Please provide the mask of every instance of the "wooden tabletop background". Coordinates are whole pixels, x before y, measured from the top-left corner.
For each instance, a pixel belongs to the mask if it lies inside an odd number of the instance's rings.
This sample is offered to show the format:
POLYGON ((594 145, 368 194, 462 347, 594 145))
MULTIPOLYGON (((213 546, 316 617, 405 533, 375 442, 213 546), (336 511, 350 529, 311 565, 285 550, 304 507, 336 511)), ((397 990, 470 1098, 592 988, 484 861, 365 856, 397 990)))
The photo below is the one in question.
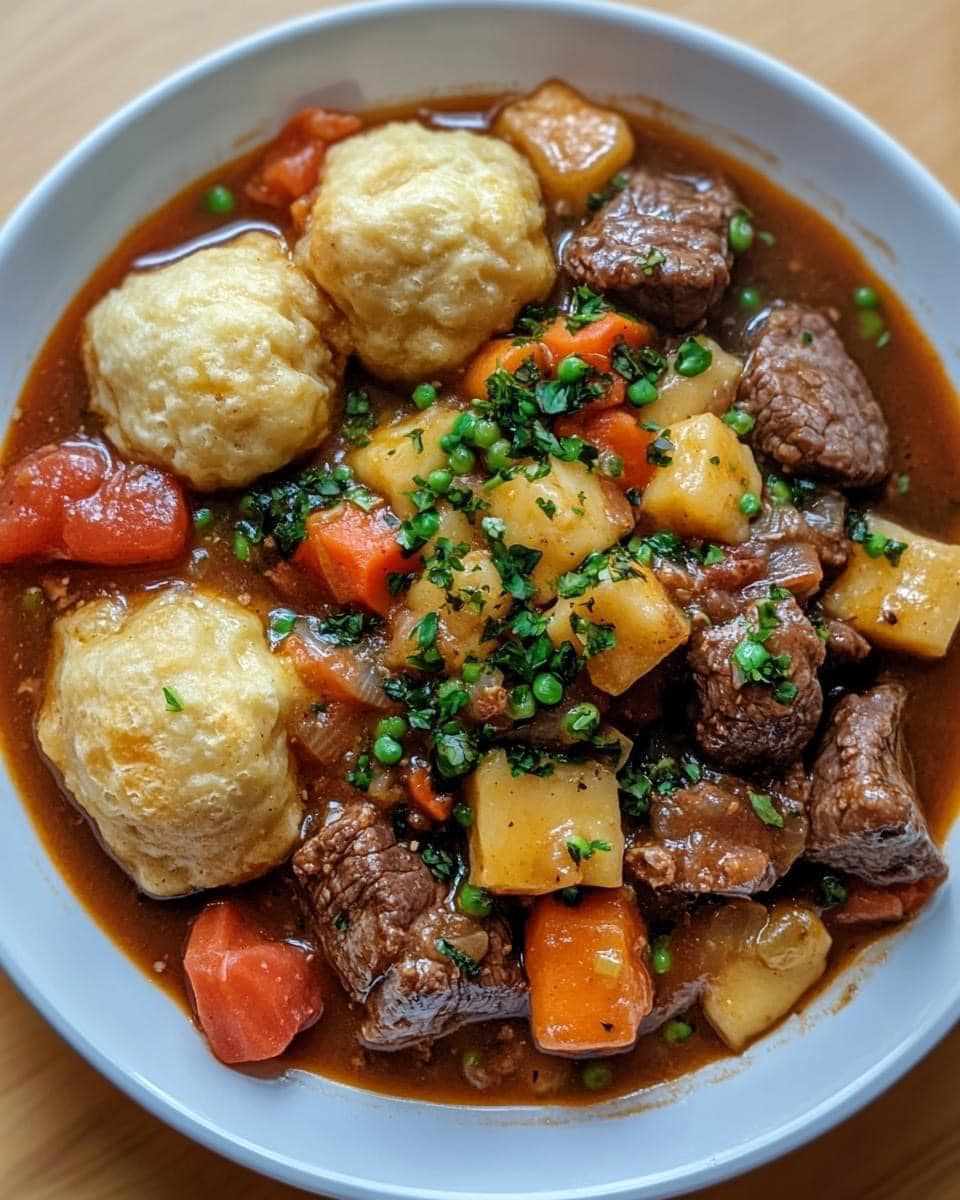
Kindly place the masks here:
MULTIPOLYGON (((7 1200, 220 1200, 286 1200, 304 1193, 271 1183, 194 1145, 142 1111, 101 1078, 45 1025, 6 980, 0 977, 0 1195, 7 1200)), ((75 140, 125 101, 181 64, 258 27, 327 5, 298 0, 98 0, 0 0, 0 52, 3 64, 0 115, 5 168, 0 174, 0 219, 75 140)), ((953 0, 744 0, 678 0, 647 5, 711 25, 790 62, 853 102, 903 142, 956 193, 960 195, 960 2, 953 0)), ((844 1125, 782 1160, 731 1183, 696 1194, 695 1200, 805 1200, 814 1195, 835 1200, 959 1200, 960 1190, 960 1033, 959 1028, 899 1085, 844 1125)))

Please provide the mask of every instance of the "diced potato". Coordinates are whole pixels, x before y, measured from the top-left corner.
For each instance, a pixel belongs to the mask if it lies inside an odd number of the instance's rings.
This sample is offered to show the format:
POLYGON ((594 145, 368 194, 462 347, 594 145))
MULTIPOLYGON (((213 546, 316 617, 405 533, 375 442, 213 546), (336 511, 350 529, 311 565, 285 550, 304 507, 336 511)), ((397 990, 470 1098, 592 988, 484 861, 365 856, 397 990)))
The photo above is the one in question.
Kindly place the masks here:
POLYGON ((368 445, 349 452, 346 460, 356 473, 359 480, 373 491, 385 497, 391 509, 404 520, 414 514, 415 508, 406 493, 415 490, 414 476, 425 478, 433 470, 446 465, 448 456, 439 446, 440 436, 449 432, 459 412, 448 406, 436 404, 424 411, 373 431, 368 445))
MULTIPOLYGON (((483 658, 492 650, 494 643, 481 644, 481 634, 487 620, 504 618, 512 598, 503 591, 501 579, 488 553, 474 549, 462 557, 463 571, 454 571, 452 587, 443 590, 423 576, 412 585, 407 596, 408 606, 418 620, 431 611, 439 616, 438 646, 448 667, 458 669, 467 657, 483 658)), ((408 637, 404 655, 417 653, 408 637)))
POLYGON ((506 544, 516 543, 541 551, 542 557, 532 574, 537 587, 536 601, 543 603, 555 595, 557 577, 576 567, 591 551, 607 549, 633 528, 634 522, 630 506, 619 489, 604 482, 601 477, 578 462, 568 463, 552 458, 550 474, 531 482, 522 474, 502 484, 489 493, 490 513, 504 521, 507 529, 506 544))
POLYGON ((666 427, 690 417, 709 412, 719 416, 728 410, 734 402, 742 369, 741 360, 725 351, 711 339, 698 334, 697 341, 712 352, 711 365, 698 375, 690 377, 678 373, 673 367, 676 351, 669 355, 670 366, 658 385, 658 400, 642 409, 642 419, 666 427))
POLYGON ((583 212, 590 192, 600 191, 618 171, 629 163, 634 151, 634 138, 627 121, 616 112, 594 105, 566 84, 551 80, 526 97, 508 104, 499 115, 494 126, 494 132, 515 145, 530 161, 539 177, 544 193, 550 201, 568 211, 583 212))
POLYGON ((772 907, 766 922, 744 952, 726 961, 706 986, 701 1001, 704 1013, 718 1034, 732 1050, 738 1051, 786 1015, 808 989, 821 978, 826 968, 831 939, 823 923, 815 913, 801 906, 786 902, 772 907))
POLYGON ((572 618, 579 616, 588 622, 614 626, 616 645, 588 659, 587 669, 594 686, 611 695, 620 695, 689 637, 689 623, 683 612, 673 603, 660 583, 650 572, 639 571, 632 577, 625 580, 600 582, 579 597, 559 600, 553 611, 548 631, 555 645, 570 639, 578 650, 582 649, 582 640, 573 629, 572 618))
POLYGON ((749 518, 740 511, 740 500, 744 493, 760 494, 762 480, 751 450, 739 441, 735 433, 714 414, 704 413, 674 424, 664 433, 675 446, 670 464, 659 468, 643 492, 642 509, 658 528, 666 529, 679 535, 735 544, 745 541, 749 535, 749 518))
POLYGON ((943 543, 910 531, 890 521, 868 514, 870 532, 906 543, 907 547, 895 567, 884 556, 870 557, 861 544, 855 544, 847 567, 826 593, 822 604, 830 616, 846 619, 871 642, 888 649, 932 658, 945 656, 960 620, 960 546, 943 543))
POLYGON ((623 838, 615 773, 598 762, 572 763, 555 762, 550 776, 512 775, 505 752, 498 750, 487 755, 467 781, 464 788, 474 816, 470 832, 470 881, 496 893, 537 895, 580 884, 601 887, 620 887, 622 879, 623 838), (577 864, 566 845, 573 836, 608 843, 610 850, 597 849, 577 864))

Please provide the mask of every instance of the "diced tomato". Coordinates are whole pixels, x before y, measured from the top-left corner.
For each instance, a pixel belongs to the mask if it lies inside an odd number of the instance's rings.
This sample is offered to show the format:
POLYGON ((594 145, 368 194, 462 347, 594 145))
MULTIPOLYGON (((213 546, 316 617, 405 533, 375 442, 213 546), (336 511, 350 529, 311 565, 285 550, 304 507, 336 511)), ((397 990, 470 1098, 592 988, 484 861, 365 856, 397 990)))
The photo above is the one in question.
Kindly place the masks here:
POLYGON ((300 1031, 314 1023, 323 1013, 323 997, 316 973, 304 950, 285 942, 271 941, 260 936, 238 903, 227 901, 207 905, 194 922, 183 959, 198 1020, 215 1055, 225 1063, 259 1062, 280 1055, 300 1031))
POLYGON ((349 502, 332 509, 313 513, 307 520, 306 536, 293 559, 296 563, 314 572, 325 581, 339 603, 358 603, 381 615, 386 615, 395 601, 388 589, 388 575, 415 571, 421 561, 419 554, 406 558, 396 540, 396 528, 388 522, 386 510, 382 508, 368 513, 349 502))
POLYGON ((279 208, 289 205, 315 187, 323 160, 328 146, 357 132, 362 128, 362 121, 354 115, 318 108, 305 108, 290 118, 261 162, 256 173, 246 186, 247 195, 256 202, 279 208))
POLYGON ((118 462, 103 442, 79 437, 41 448, 10 467, 0 483, 0 562, 7 563, 22 559, 65 559, 101 565, 130 565, 171 560, 186 548, 190 519, 182 488, 173 476, 154 467, 118 462))

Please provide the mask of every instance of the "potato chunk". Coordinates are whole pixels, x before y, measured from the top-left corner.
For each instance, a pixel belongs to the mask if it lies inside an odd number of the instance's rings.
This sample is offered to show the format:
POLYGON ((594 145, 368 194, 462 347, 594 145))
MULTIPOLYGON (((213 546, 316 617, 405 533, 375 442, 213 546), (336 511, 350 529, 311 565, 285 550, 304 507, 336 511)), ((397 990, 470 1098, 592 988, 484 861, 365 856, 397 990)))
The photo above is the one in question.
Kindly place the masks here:
POLYGON ((695 376, 684 376, 674 369, 676 349, 668 357, 670 366, 658 386, 658 400, 642 409, 642 419, 666 427, 690 417, 709 412, 719 416, 729 409, 735 399, 742 368, 741 360, 725 351, 713 340, 703 335, 698 335, 697 342, 711 351, 712 357, 709 368, 695 376))
MULTIPOLYGON (((463 569, 454 571, 451 587, 444 589, 422 576, 408 591, 407 604, 418 620, 430 612, 436 612, 439 618, 438 645, 448 667, 459 669, 467 657, 485 657, 494 646, 492 641, 481 646, 481 635, 486 622, 503 618, 511 603, 511 597, 503 591, 502 582, 489 554, 481 550, 474 550, 462 556, 463 569)), ((411 643, 408 654, 417 652, 411 643)))
POLYGON ((591 552, 608 548, 633 527, 634 522, 629 504, 617 488, 609 485, 579 462, 568 463, 552 458, 550 474, 531 482, 522 474, 494 489, 489 495, 491 514, 507 524, 507 545, 517 543, 540 551, 543 556, 531 575, 537 586, 536 601, 542 604, 555 595, 557 577, 575 567, 591 552))
POLYGON ((627 122, 617 112, 594 105, 565 83, 549 80, 528 96, 508 104, 496 120, 493 132, 515 145, 530 161, 549 200, 566 211, 583 212, 591 192, 600 191, 616 173, 631 160, 634 150, 634 138, 627 122))
POLYGON ((512 775, 506 754, 498 750, 487 755, 464 787, 474 816, 470 834, 470 881, 496 893, 536 895, 579 884, 601 887, 620 887, 622 880, 623 838, 615 773, 595 761, 581 764, 555 762, 550 776, 512 775), (573 837, 609 844, 610 850, 598 848, 577 863, 566 844, 573 837))
POLYGON ((763 926, 739 953, 724 963, 706 986, 701 1000, 703 1011, 718 1034, 731 1049, 738 1051, 786 1015, 802 996, 825 972, 831 939, 823 923, 813 911, 788 901, 772 907, 763 926))
POLYGON ((870 532, 907 544, 895 566, 882 554, 872 558, 861 544, 856 544, 846 569, 824 595, 824 609, 829 615, 847 620, 870 641, 888 649, 932 658, 945 656, 960 620, 960 548, 911 532, 893 522, 867 514, 870 532))
POLYGON ((744 542, 749 535, 749 519, 739 508, 741 497, 748 492, 760 495, 761 477, 750 449, 739 441, 735 433, 714 414, 705 413, 674 424, 664 433, 675 446, 670 464, 659 468, 643 493, 642 509, 656 525, 678 534, 734 544, 744 542))
POLYGON ((616 640, 614 646, 588 658, 587 669, 594 686, 612 695, 620 695, 689 637, 689 623, 685 615, 671 600, 658 580, 649 572, 639 571, 632 578, 600 582, 579 597, 559 600, 552 614, 549 633, 555 645, 569 639, 578 650, 583 650, 588 630, 579 635, 574 628, 578 618, 595 624, 612 626, 616 640))
POLYGON ((444 405, 437 404, 424 411, 373 431, 369 444, 348 454, 347 461, 361 482, 373 491, 385 497, 393 511, 402 518, 409 518, 416 510, 406 493, 416 489, 413 478, 416 474, 424 478, 433 470, 446 465, 447 455, 439 445, 439 438, 450 430, 458 414, 456 410, 444 405))

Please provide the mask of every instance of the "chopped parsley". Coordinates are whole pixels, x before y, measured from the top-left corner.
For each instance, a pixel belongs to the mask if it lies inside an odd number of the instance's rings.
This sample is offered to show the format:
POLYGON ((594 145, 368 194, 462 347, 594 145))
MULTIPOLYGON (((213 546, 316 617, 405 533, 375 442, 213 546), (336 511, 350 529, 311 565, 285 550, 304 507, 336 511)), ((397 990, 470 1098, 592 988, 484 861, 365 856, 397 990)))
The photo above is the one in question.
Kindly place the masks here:
POLYGON ((650 250, 639 262, 643 275, 648 278, 652 277, 657 267, 666 262, 666 255, 658 248, 650 250))
POLYGON ((424 576, 437 587, 446 590, 452 587, 454 572, 464 572, 463 558, 469 551, 470 547, 465 543, 454 543, 447 537, 438 537, 434 545, 432 554, 424 560, 424 576))
POLYGON ((844 904, 848 898, 848 889, 844 882, 835 875, 828 874, 823 876, 820 882, 820 889, 821 899, 824 907, 829 908, 844 904))
POLYGON ((349 919, 346 913, 341 911, 332 918, 331 924, 336 931, 341 934, 345 933, 349 926, 349 919))
POLYGON ((184 703, 182 699, 174 688, 167 686, 163 686, 162 692, 167 710, 171 712, 178 713, 184 711, 184 703))
POLYGON ((784 819, 773 803, 770 795, 748 791, 749 800, 754 812, 763 823, 771 827, 784 828, 784 819))
POLYGON ((595 211, 607 204, 613 197, 625 189, 629 181, 629 174, 621 171, 612 176, 603 189, 588 194, 586 205, 588 210, 595 211))
POLYGON ((480 964, 444 938, 439 938, 434 941, 434 946, 437 952, 447 958, 457 967, 460 972, 468 978, 477 978, 481 972, 480 964))
POLYGON ((236 524, 236 533, 242 536, 248 545, 261 543, 266 536, 272 535, 283 555, 290 556, 305 538, 307 517, 314 511, 330 508, 344 501, 351 503, 368 512, 381 504, 381 499, 355 480, 353 470, 344 464, 307 470, 295 478, 267 488, 255 489, 245 494, 239 504, 241 518, 236 524))
POLYGON ((592 658, 599 654, 614 648, 616 644, 616 637, 615 628, 612 624, 593 622, 574 612, 570 619, 571 626, 574 632, 583 644, 583 654, 586 659, 592 658))
POLYGON ((417 639, 418 653, 407 657, 407 663, 416 669, 428 672, 437 672, 443 668, 443 658, 436 644, 439 630, 439 620, 437 612, 429 612, 416 624, 411 632, 411 636, 417 639))
POLYGON ((569 311, 565 314, 567 331, 573 333, 598 320, 607 312, 612 311, 612 307, 602 296, 595 293, 586 285, 576 287, 571 298, 569 311))
POLYGON ((310 617, 307 622, 310 631, 317 639, 343 646, 352 646, 360 642, 364 636, 379 627, 381 621, 377 617, 364 613, 349 611, 345 611, 322 617, 310 617))
POLYGON ((363 390, 348 392, 345 402, 342 434, 346 442, 353 447, 363 447, 369 445, 371 431, 376 427, 376 419, 372 409, 368 393, 363 390))
POLYGON ((356 767, 346 775, 346 781, 359 791, 364 792, 368 790, 373 778, 370 758, 369 754, 362 754, 357 757, 356 767))
POLYGON ((420 858, 429 869, 434 878, 441 882, 451 881, 457 870, 457 860, 451 852, 433 843, 427 842, 420 851, 420 858))
POLYGON ((545 751, 537 747, 521 744, 512 744, 506 747, 506 755, 512 776, 517 777, 528 774, 543 778, 548 777, 553 774, 554 769, 553 760, 545 751))
POLYGON ((609 852, 613 849, 610 842, 600 839, 589 840, 579 835, 572 835, 565 843, 567 851, 575 865, 588 860, 597 852, 609 852))
POLYGON ((851 509, 846 516, 847 534, 852 542, 862 545, 864 551, 871 558, 884 557, 894 568, 898 565, 903 553, 909 548, 907 543, 870 530, 868 515, 851 509))
POLYGON ((784 597, 780 594, 783 589, 771 589, 771 598, 757 603, 757 627, 750 630, 732 651, 731 656, 736 686, 741 686, 745 683, 755 683, 774 687, 774 697, 781 703, 790 704, 798 693, 794 684, 787 685, 792 671, 792 657, 788 654, 773 655, 766 647, 766 643, 780 623, 776 610, 776 602, 784 597))

